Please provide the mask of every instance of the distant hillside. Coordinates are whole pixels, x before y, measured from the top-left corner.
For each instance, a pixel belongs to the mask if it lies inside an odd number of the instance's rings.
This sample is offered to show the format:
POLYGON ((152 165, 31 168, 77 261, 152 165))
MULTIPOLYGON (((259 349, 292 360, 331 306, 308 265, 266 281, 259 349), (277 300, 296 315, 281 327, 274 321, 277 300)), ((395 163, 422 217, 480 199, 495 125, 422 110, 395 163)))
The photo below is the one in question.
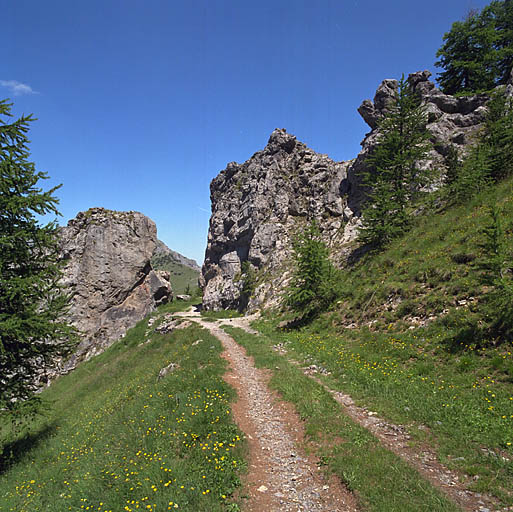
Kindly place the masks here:
POLYGON ((188 286, 191 291, 197 287, 198 278, 200 273, 200 268, 195 260, 186 257, 170 249, 161 241, 157 239, 157 244, 151 260, 152 267, 156 270, 165 270, 170 272, 170 279, 174 293, 180 294, 185 292, 188 286))

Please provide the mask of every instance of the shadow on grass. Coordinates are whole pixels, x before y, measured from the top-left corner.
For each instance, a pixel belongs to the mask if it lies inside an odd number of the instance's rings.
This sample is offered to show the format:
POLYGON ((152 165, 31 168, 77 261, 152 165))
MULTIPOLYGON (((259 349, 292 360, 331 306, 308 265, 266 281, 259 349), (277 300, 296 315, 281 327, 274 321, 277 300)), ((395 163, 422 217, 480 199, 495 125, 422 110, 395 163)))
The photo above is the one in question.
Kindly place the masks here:
POLYGON ((26 453, 53 435, 56 430, 56 423, 54 423, 47 425, 35 433, 28 433, 15 441, 9 442, 0 447, 0 476, 11 467, 20 461, 26 453))
POLYGON ((309 325, 318 317, 320 313, 315 315, 297 317, 291 320, 283 321, 278 325, 278 329, 284 331, 289 331, 298 330, 309 325))
POLYGON ((379 253, 379 248, 373 245, 369 244, 362 244, 354 249, 350 252, 347 258, 347 264, 349 267, 353 267, 357 265, 366 255, 373 253, 379 253))

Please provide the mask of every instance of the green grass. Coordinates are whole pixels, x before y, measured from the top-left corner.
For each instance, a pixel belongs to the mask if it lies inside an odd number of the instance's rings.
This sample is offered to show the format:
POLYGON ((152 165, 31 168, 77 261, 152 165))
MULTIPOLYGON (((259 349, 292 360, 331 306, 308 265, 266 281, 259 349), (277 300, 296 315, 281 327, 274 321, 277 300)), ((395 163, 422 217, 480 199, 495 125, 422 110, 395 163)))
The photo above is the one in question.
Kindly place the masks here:
POLYGON ((157 270, 164 270, 170 272, 170 280, 174 294, 184 294, 188 286, 192 294, 198 287, 198 282, 199 272, 185 265, 179 263, 168 257, 162 257, 158 258, 152 258, 152 267, 157 270))
POLYGON ((291 356, 301 361, 315 362, 332 372, 326 380, 333 389, 343 390, 363 405, 396 423, 409 425, 409 431, 418 442, 428 441, 438 452, 442 462, 466 475, 472 489, 494 495, 506 504, 513 503, 511 492, 513 485, 513 385, 511 377, 511 347, 450 354, 440 343, 442 336, 435 328, 405 333, 383 333, 354 329, 336 332, 319 324, 297 332, 279 332, 269 323, 261 322, 256 325, 276 342, 284 343, 291 356))
POLYGON ((201 297, 196 297, 192 296, 190 300, 187 301, 175 300, 159 307, 157 313, 153 314, 159 315, 163 313, 173 313, 181 311, 186 311, 192 306, 198 306, 201 302, 201 297))
MULTIPOLYGON (((233 422, 230 407, 235 392, 221 379, 227 365, 220 356, 221 346, 218 340, 199 327, 192 327, 164 335, 153 332, 146 336, 147 320, 129 331, 125 337, 99 356, 79 366, 74 372, 55 381, 41 396, 51 406, 46 415, 33 421, 28 432, 19 435, 5 450, 0 478, 0 510, 18 512, 83 510, 108 511, 206 510, 213 511, 236 510, 238 506, 231 496, 239 484, 239 475, 244 466, 243 456, 245 452, 241 434, 233 422), (180 366, 163 379, 157 379, 160 369, 172 362, 180 366), (13 459, 5 457, 12 449, 13 459)), ((178 306, 166 305, 168 311, 178 306)))
POLYGON ((309 446, 322 460, 327 471, 336 474, 359 498, 364 510, 379 512, 418 512, 422 511, 429 512, 456 511, 460 509, 446 498, 436 489, 422 478, 418 473, 396 456, 382 447, 376 439, 366 430, 341 413, 340 407, 323 387, 303 374, 297 366, 291 364, 282 356, 271 349, 275 341, 267 336, 254 336, 236 328, 224 327, 254 358, 256 366, 272 369, 271 387, 279 392, 284 399, 293 403, 304 422, 309 446))
POLYGON ((219 310, 219 311, 201 310, 201 316, 205 319, 209 320, 226 319, 231 318, 242 317, 243 314, 236 310, 219 310))
POLYGON ((508 254, 513 254, 513 180, 509 179, 484 192, 469 203, 441 213, 430 212, 418 217, 416 226, 402 238, 393 242, 384 252, 365 256, 359 262, 342 273, 340 279, 342 297, 336 309, 338 313, 338 323, 343 324, 377 321, 377 327, 387 327, 390 322, 411 323, 411 317, 426 318, 440 315, 466 301, 465 308, 470 314, 479 309, 488 289, 483 263, 485 257, 483 228, 490 223, 490 207, 496 204, 501 208, 508 254))

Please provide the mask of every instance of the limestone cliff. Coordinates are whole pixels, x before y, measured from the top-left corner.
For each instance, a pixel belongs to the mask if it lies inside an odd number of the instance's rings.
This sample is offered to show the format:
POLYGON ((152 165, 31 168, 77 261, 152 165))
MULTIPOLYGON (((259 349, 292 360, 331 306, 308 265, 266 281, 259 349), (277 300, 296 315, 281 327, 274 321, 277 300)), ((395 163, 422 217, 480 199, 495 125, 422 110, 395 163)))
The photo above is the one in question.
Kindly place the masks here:
POLYGON ((344 215, 344 201, 339 188, 346 177, 348 164, 335 162, 325 155, 317 154, 284 130, 277 129, 272 133, 264 150, 258 152, 243 164, 231 163, 211 182, 211 195, 212 209, 205 260, 202 272, 201 283, 204 289, 203 304, 206 309, 239 308, 240 289, 242 285, 241 264, 246 261, 259 271, 259 285, 251 301, 250 307, 277 302, 278 294, 288 276, 282 265, 290 254, 290 238, 307 219, 318 218, 328 242, 333 245, 344 240, 344 227, 350 219, 344 215))
POLYGON ((65 369, 69 370, 79 362, 103 351, 155 308, 158 304, 168 301, 172 296, 168 274, 152 270, 150 259, 156 247, 157 237, 155 222, 138 212, 117 212, 95 207, 85 212, 81 212, 60 231, 62 256, 66 263, 63 280, 64 287, 72 296, 71 306, 67 316, 69 320, 82 334, 81 343, 65 369))
MULTIPOLYGON (((284 130, 276 130, 271 134, 267 146, 242 164, 231 163, 211 182, 211 198, 212 208, 205 259, 200 280, 204 293, 204 307, 208 309, 239 308, 246 305, 241 303, 241 290, 244 279, 242 263, 247 261, 256 272, 257 285, 249 304, 249 309, 277 305, 290 276, 291 237, 309 220, 316 219, 337 263, 341 262, 350 251, 350 246, 356 237, 361 205, 365 194, 358 176, 365 167, 366 158, 375 146, 379 137, 378 123, 393 98, 398 85, 397 80, 384 80, 378 88, 373 101, 365 100, 358 110, 371 129, 362 142, 362 149, 356 159, 345 162, 335 162, 325 155, 317 154, 284 130)), ((486 115, 487 95, 477 95, 458 98, 442 94, 429 79, 431 72, 425 71, 409 75, 409 82, 421 96, 428 115, 428 128, 432 135, 433 149, 423 165, 438 166, 443 173, 444 159, 452 145, 463 154, 474 139, 486 115)))

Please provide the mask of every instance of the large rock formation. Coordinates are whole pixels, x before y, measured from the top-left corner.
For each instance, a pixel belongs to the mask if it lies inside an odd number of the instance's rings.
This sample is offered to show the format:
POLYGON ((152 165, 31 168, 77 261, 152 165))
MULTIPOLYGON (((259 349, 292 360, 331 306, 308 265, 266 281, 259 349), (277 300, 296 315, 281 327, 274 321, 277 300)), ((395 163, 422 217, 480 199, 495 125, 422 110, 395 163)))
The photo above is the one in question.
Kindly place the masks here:
MULTIPOLYGON (((338 263, 350 252, 351 243, 356 237, 361 203, 366 195, 358 176, 365 167, 366 158, 379 141, 378 123, 393 99, 398 84, 396 80, 384 80, 378 88, 373 101, 365 100, 359 108, 360 113, 371 129, 362 142, 362 149, 357 158, 347 162, 335 162, 325 155, 317 154, 284 130, 274 130, 267 145, 243 164, 231 163, 211 182, 211 196, 212 208, 206 253, 200 282, 204 291, 204 307, 208 309, 236 308, 246 305, 241 303, 241 290, 244 279, 242 263, 246 261, 257 271, 257 287, 249 303, 249 309, 273 306, 280 302, 282 292, 290 276, 291 237, 310 219, 317 219, 325 239, 338 263)), ((443 171, 445 157, 452 145, 464 153, 485 119, 487 95, 477 95, 458 98, 442 94, 429 79, 431 72, 425 71, 409 75, 409 82, 421 96, 428 115, 428 128, 432 135, 433 149, 423 165, 437 166, 443 171)))
POLYGON ((283 265, 290 253, 290 239, 308 219, 317 218, 330 245, 343 241, 344 227, 349 219, 344 213, 344 203, 340 190, 341 183, 346 176, 347 163, 336 163, 325 155, 317 154, 284 130, 277 129, 272 133, 264 150, 258 152, 243 164, 231 163, 211 183, 212 212, 201 282, 204 289, 203 304, 208 309, 236 308, 240 306, 240 292, 242 284, 241 263, 247 261, 256 269, 260 269, 259 284, 249 307, 255 307, 264 303, 269 304, 278 300, 277 290, 281 289, 288 276, 283 265))
MULTIPOLYGON (((445 158, 452 146, 463 156, 474 141, 486 115, 486 104, 489 98, 484 94, 460 97, 456 97, 444 94, 428 78, 432 75, 428 70, 409 75, 408 80, 410 84, 421 97, 427 113, 428 119, 427 127, 431 134, 433 148, 428 157, 421 165, 425 166, 438 167, 443 172, 445 165, 445 158)), ((371 129, 362 142, 362 149, 356 159, 349 167, 347 178, 343 185, 341 190, 347 199, 348 205, 355 215, 360 215, 360 206, 364 198, 364 193, 359 176, 366 168, 366 158, 373 150, 379 139, 378 123, 393 100, 398 87, 397 80, 386 79, 380 84, 376 92, 373 102, 368 99, 363 101, 357 110, 371 129)))
POLYGON ((161 303, 166 302, 172 297, 168 274, 151 270, 150 259, 156 247, 157 240, 155 223, 139 212, 116 212, 96 207, 85 212, 81 212, 60 231, 62 243, 62 257, 66 262, 63 281, 66 290, 72 294, 71 306, 67 318, 83 335, 77 350, 66 366, 66 370, 73 368, 77 363, 103 351, 161 303))

